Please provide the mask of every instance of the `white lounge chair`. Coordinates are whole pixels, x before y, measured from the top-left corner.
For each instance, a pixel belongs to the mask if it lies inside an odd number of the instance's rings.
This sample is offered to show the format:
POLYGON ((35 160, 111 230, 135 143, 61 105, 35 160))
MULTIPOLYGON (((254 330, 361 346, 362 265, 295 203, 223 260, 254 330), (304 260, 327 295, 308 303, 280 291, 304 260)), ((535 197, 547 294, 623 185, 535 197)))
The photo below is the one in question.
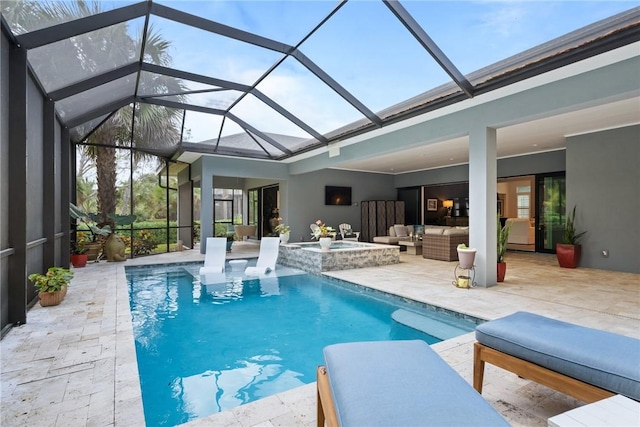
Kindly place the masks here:
POLYGON ((204 266, 200 268, 199 272, 200 276, 212 273, 220 273, 224 272, 226 255, 226 244, 227 240, 226 237, 208 237, 206 240, 206 248, 204 266))
POLYGON ((258 275, 267 273, 275 269, 279 251, 279 247, 280 241, 279 237, 264 237, 261 239, 259 256, 255 267, 247 267, 245 270, 245 275, 258 275))
POLYGON ((351 225, 346 223, 343 223, 339 225, 340 235, 341 233, 342 240, 351 241, 358 241, 359 239, 360 232, 358 231, 353 231, 351 225))

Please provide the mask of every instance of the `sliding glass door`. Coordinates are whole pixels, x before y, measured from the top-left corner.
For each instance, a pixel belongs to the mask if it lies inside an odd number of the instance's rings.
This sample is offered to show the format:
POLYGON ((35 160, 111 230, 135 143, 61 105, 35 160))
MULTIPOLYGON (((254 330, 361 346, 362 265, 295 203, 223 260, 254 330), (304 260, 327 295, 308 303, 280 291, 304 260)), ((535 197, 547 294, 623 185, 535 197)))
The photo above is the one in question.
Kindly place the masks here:
POLYGON ((560 173, 536 176, 537 186, 537 194, 538 202, 536 207, 537 211, 536 220, 536 251, 540 252, 555 253, 555 245, 562 241, 566 204, 565 197, 566 193, 565 172, 560 173))

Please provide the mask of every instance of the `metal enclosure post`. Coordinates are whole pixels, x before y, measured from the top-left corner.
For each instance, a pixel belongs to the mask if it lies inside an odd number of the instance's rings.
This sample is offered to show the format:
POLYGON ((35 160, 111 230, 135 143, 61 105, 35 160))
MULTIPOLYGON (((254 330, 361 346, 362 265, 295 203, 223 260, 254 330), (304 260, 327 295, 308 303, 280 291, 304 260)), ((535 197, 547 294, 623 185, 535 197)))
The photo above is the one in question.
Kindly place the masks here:
POLYGON ((27 284, 27 261, 26 257, 27 247, 27 190, 26 186, 27 170, 27 104, 26 100, 27 80, 27 53, 26 49, 14 45, 10 47, 9 58, 9 103, 11 107, 9 111, 9 224, 9 239, 14 252, 10 259, 8 271, 9 284, 8 289, 9 308, 8 323, 21 324, 26 322, 27 296, 26 288, 27 284))

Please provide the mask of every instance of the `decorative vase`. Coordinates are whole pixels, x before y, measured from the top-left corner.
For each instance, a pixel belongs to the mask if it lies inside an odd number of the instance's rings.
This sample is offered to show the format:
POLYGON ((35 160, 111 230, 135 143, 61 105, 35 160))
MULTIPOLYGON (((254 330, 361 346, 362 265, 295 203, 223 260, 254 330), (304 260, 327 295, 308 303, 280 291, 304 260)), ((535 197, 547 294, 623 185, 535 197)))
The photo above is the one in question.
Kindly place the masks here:
POLYGON ((460 267, 464 269, 469 269, 473 268, 476 252, 475 248, 464 249, 458 248, 457 250, 459 263, 460 267))
POLYGON ((119 262, 126 261, 125 250, 126 247, 124 242, 120 236, 114 233, 112 233, 108 238, 104 244, 103 249, 106 256, 108 262, 119 262))
POLYGON ((578 264, 581 254, 581 245, 577 245, 557 243, 556 246, 556 254, 559 265, 564 268, 576 268, 578 264))
POLYGON ((503 282, 505 277, 506 273, 507 264, 505 262, 497 263, 497 282, 503 282))
POLYGON ((330 237, 322 237, 318 239, 321 247, 321 251, 329 251, 330 247, 332 243, 332 238, 330 237))
POLYGON ((279 233, 280 242, 283 244, 287 244, 289 240, 290 236, 290 234, 288 233, 281 233, 280 235, 279 233))
POLYGON ((39 292, 38 297, 40 304, 43 307, 59 305, 62 301, 66 293, 66 286, 59 291, 49 292, 39 292))
POLYGON ((87 261, 88 257, 87 254, 71 254, 71 262, 74 268, 81 268, 86 266, 87 261))

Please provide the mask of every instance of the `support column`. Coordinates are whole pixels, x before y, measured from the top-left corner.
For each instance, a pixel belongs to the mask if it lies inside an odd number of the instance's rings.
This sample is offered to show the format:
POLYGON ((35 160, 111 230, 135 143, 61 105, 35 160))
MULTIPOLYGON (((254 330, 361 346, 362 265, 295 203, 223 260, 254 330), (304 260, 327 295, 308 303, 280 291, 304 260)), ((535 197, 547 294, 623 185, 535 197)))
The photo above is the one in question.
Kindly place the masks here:
POLYGON ((55 151, 55 138, 54 134, 55 130, 55 111, 54 102, 50 100, 45 100, 43 106, 43 181, 42 185, 43 191, 43 211, 52 213, 43 217, 43 233, 46 240, 43 250, 43 271, 52 266, 56 266, 55 248, 56 244, 55 238, 56 230, 55 224, 56 216, 55 210, 56 188, 55 151))
POLYGON ((26 323, 27 295, 26 289, 27 283, 27 220, 27 160, 27 57, 26 49, 15 46, 11 46, 9 54, 9 170, 9 205, 8 214, 10 226, 9 231, 9 241, 14 251, 9 260, 8 267, 8 323, 21 324, 26 323))
POLYGON ((203 168, 203 172, 200 183, 201 189, 201 195, 200 218, 201 224, 200 247, 201 253, 205 254, 206 244, 206 237, 213 237, 213 176, 209 175, 205 172, 205 168, 203 168))
POLYGON ((497 229, 496 224, 497 188, 496 129, 479 126, 471 129, 469 139, 469 194, 470 216, 470 246, 477 248, 476 263, 476 281, 479 286, 488 287, 497 285, 497 229))
POLYGON ((76 156, 75 145, 71 144, 69 129, 65 127, 61 129, 61 137, 60 184, 60 204, 61 226, 63 234, 60 246, 62 252, 60 257, 62 266, 69 269, 70 261, 71 231, 71 220, 69 210, 69 204, 72 199, 75 204, 76 199, 74 191, 72 196, 72 189, 75 190, 76 186, 75 172, 76 156))

